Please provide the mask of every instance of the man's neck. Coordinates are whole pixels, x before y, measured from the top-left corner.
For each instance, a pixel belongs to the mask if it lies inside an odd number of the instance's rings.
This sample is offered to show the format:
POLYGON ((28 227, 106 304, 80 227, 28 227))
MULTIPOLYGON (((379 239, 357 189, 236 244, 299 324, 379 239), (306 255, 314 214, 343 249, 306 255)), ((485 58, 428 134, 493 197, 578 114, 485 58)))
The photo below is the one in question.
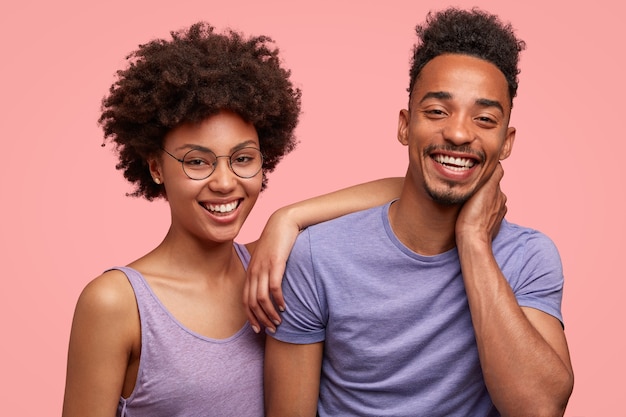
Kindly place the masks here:
POLYGON ((392 230, 401 242, 410 249, 419 254, 427 256, 431 256, 443 253, 455 247, 455 224, 461 206, 446 206, 436 203, 430 199, 418 198, 415 194, 403 192, 399 200, 392 204, 389 211, 389 219, 392 230))

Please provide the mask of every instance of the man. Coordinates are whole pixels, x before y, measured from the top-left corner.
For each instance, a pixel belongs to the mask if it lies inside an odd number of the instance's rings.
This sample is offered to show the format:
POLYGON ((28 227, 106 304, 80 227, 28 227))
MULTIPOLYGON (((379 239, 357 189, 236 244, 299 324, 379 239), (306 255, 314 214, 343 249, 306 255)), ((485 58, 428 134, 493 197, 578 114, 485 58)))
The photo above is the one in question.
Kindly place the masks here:
POLYGON ((506 196, 498 189, 503 172, 499 162, 510 155, 516 130, 508 125, 517 84, 519 54, 525 44, 516 38, 510 25, 503 25, 497 17, 478 10, 450 9, 428 16, 426 23, 416 28, 420 39, 413 52, 408 110, 399 111, 398 140, 408 148, 409 165, 399 200, 307 229, 298 238, 288 262, 282 289, 287 307, 280 326, 267 339, 265 366, 266 406, 269 416, 411 416, 562 416, 573 387, 573 375, 560 312, 563 278, 559 255, 551 240, 541 233, 504 221, 506 196))

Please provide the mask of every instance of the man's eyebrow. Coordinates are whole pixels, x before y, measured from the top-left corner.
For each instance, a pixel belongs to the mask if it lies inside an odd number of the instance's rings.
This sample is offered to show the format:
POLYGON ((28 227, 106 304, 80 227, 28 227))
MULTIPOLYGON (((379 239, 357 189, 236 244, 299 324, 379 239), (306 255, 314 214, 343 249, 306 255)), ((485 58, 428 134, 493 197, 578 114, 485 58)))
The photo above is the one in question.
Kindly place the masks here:
POLYGON ((433 99, 448 100, 452 99, 452 95, 448 92, 442 91, 436 91, 432 92, 427 93, 421 98, 420 103, 424 102, 425 100, 433 98, 433 99))
POLYGON ((482 107, 494 107, 500 110, 500 112, 504 113, 504 108, 502 104, 498 101, 484 98, 476 100, 476 104, 482 107))
MULTIPOLYGON (((430 91, 425 94, 420 101, 420 103, 432 98, 439 100, 452 100, 452 94, 446 91, 430 91)), ((486 98, 480 98, 476 100, 476 104, 482 107, 494 107, 504 113, 504 106, 497 100, 493 100, 486 98)))
MULTIPOLYGON (((453 97, 451 93, 444 91, 434 91, 426 93, 421 99, 420 102, 421 103, 429 99, 447 100, 451 100, 453 97)), ((487 108, 488 107, 494 107, 501 111, 500 112, 504 113, 504 107, 499 101, 485 98, 476 99, 475 104, 481 107, 487 108)))

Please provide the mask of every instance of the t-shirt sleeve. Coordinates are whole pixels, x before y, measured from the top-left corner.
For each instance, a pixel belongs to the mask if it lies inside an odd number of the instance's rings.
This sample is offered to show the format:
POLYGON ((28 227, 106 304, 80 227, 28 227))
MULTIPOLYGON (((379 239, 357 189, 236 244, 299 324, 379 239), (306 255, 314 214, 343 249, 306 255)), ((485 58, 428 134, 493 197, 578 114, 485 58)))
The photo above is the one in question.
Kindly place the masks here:
POLYGON ((535 308, 555 317, 563 324, 561 309, 564 279, 561 260, 558 250, 552 240, 540 232, 534 232, 529 235, 525 246, 519 270, 520 274, 517 288, 514 288, 515 295, 520 306, 535 308))
POLYGON ((287 308, 281 315, 282 321, 275 334, 268 333, 268 335, 285 342, 297 344, 308 344, 320 342, 325 339, 325 304, 322 297, 321 285, 316 281, 314 265, 312 261, 311 239, 309 229, 305 229, 298 237, 288 260, 282 284, 283 294, 287 308))

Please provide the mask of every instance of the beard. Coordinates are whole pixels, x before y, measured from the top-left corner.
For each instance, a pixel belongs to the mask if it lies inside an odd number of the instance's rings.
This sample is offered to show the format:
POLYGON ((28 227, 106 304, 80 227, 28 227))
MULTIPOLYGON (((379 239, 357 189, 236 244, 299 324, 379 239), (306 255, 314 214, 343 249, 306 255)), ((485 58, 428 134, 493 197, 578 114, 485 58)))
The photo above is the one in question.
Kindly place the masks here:
POLYGON ((475 192, 475 189, 463 193, 455 190, 455 183, 448 183, 446 186, 447 188, 443 190, 436 190, 424 181, 424 188, 432 200, 436 203, 446 206, 451 206, 462 205, 472 197, 475 192))
MULTIPOLYGON (((462 205, 475 193, 476 188, 464 192, 454 189, 459 185, 454 182, 446 182, 442 189, 436 189, 423 180, 423 186, 427 193, 434 202, 446 206, 462 205)), ((477 158, 477 163, 483 164, 487 158, 483 151, 477 151, 466 145, 461 146, 447 145, 429 145, 423 151, 423 158, 429 158, 432 153, 437 150, 458 152, 472 154, 477 158)))

